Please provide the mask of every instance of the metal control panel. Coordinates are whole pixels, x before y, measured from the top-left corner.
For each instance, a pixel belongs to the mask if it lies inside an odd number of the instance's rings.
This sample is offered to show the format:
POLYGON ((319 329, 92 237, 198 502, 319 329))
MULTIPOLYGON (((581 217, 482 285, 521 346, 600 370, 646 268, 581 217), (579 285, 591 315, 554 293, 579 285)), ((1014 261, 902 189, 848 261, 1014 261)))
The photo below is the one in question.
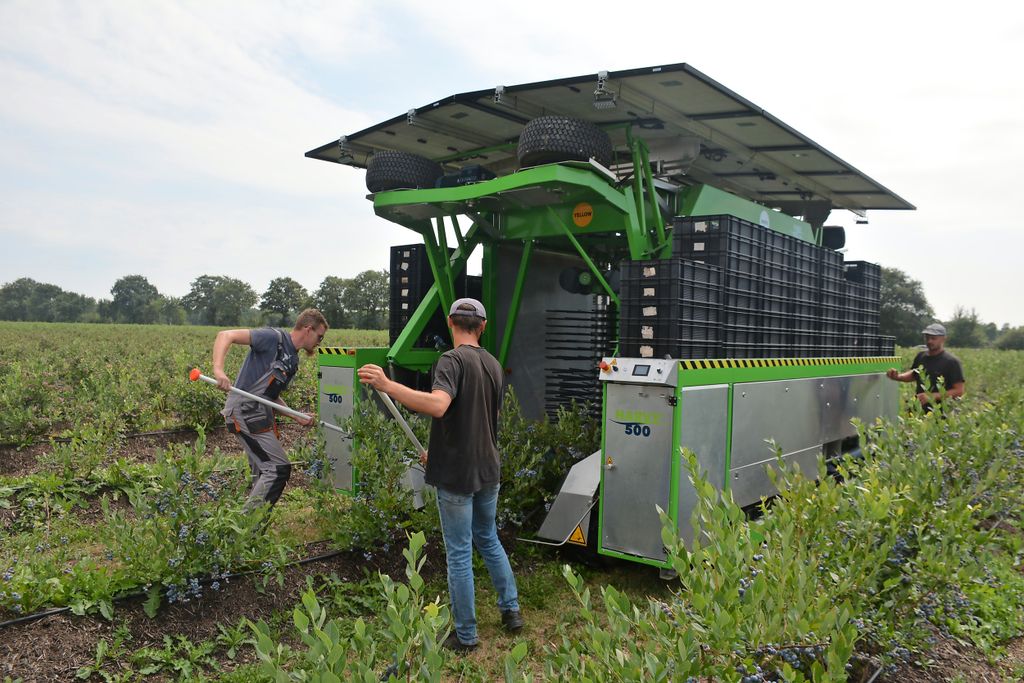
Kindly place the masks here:
POLYGON ((629 384, 662 385, 676 387, 678 379, 678 361, 670 359, 630 358, 603 358, 600 364, 600 381, 629 384))

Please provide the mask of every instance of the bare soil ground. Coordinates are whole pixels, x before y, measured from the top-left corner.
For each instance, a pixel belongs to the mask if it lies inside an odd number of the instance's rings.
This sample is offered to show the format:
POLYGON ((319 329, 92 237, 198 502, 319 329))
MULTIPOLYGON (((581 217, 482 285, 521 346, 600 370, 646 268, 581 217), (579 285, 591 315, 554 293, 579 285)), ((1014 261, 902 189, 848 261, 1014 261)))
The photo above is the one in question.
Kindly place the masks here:
MULTIPOLYGON (((403 577, 404 562, 399 545, 388 557, 376 552, 374 561, 368 563, 361 553, 344 553, 324 560, 291 567, 286 571, 283 587, 272 581, 265 588, 257 577, 234 578, 218 592, 206 590, 202 599, 185 604, 163 605, 154 620, 145 615, 139 598, 117 603, 114 621, 109 622, 99 617, 79 617, 66 612, 29 623, 6 626, 0 629, 0 675, 21 678, 24 683, 74 680, 78 669, 93 662, 97 644, 102 639, 113 640, 115 628, 124 623, 131 634, 130 646, 135 650, 145 647, 163 647, 164 635, 185 636, 196 643, 217 638, 218 624, 235 625, 244 617, 256 621, 270 618, 275 612, 289 611, 298 603, 305 588, 307 576, 336 574, 343 581, 363 580, 366 571, 389 574, 397 579, 403 577)), ((251 648, 243 647, 234 661, 228 659, 223 649, 213 653, 226 671, 254 659, 251 648)), ((422 573, 428 578, 444 571, 443 558, 429 557, 422 573)), ((324 554, 324 547, 311 547, 308 556, 324 554)))
MULTIPOLYGON (((76 617, 68 611, 36 621, 0 627, 0 674, 25 683, 74 680, 78 668, 92 663, 99 640, 113 640, 115 628, 123 624, 131 634, 130 647, 135 650, 145 647, 163 647, 164 635, 185 636, 195 643, 216 638, 219 624, 236 625, 243 616, 256 621, 293 608, 298 603, 309 576, 336 574, 341 580, 358 581, 378 571, 402 579, 405 562, 401 555, 402 543, 394 543, 390 554, 375 552, 370 562, 360 553, 348 553, 286 569, 283 587, 272 581, 265 589, 257 577, 236 577, 219 592, 206 591, 202 600, 162 607, 154 620, 144 614, 140 599, 118 602, 113 623, 98 617, 76 617)), ((1006 643, 1004 657, 991 663, 974 648, 936 633, 937 642, 925 667, 908 664, 874 678, 874 683, 920 683, 954 681, 989 683, 1024 680, 1024 637, 1006 643)), ((192 443, 196 433, 186 431, 127 438, 114 457, 125 457, 140 461, 154 461, 157 451, 173 443, 192 443)), ((50 449, 48 443, 21 449, 0 447, 0 476, 25 476, 38 470, 36 459, 50 449)), ((220 427, 207 433, 207 449, 218 447, 225 453, 241 452, 235 437, 220 427)), ((213 653, 224 672, 255 659, 251 648, 242 647, 234 661, 229 659, 222 648, 213 653)), ((431 552, 423 571, 425 579, 444 575, 443 553, 431 552)), ((280 434, 287 449, 305 434, 304 428, 284 422, 280 434)), ((869 664, 855 671, 850 680, 864 683, 872 679, 878 667, 869 664)), ((295 469, 289 486, 301 486, 307 483, 299 468, 295 469)), ((308 558, 322 553, 327 549, 313 545, 306 550, 308 558)), ((0 508, 0 530, 10 523, 0 508)), ((440 539, 430 539, 432 548, 442 547, 440 539)), ((486 656, 485 647, 471 657, 486 656)), ((537 616, 544 620, 556 615, 537 616)), ((535 643, 538 652, 544 643, 535 643)))

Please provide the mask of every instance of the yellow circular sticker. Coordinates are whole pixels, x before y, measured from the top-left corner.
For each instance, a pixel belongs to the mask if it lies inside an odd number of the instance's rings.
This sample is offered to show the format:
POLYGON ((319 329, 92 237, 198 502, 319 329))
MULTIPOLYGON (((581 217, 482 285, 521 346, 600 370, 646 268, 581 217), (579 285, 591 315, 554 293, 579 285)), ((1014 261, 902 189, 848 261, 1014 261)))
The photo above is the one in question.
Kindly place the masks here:
POLYGON ((591 222, 593 218, 593 208, 589 203, 581 202, 574 207, 572 215, 574 224, 578 227, 583 228, 588 226, 591 222))

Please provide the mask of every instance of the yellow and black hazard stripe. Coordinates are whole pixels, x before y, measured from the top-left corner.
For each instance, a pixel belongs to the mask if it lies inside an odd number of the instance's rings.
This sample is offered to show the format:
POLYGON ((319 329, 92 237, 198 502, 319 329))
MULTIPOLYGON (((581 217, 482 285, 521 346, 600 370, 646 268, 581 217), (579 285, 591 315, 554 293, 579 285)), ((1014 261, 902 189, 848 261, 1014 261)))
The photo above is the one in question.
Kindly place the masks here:
POLYGON ((900 361, 895 357, 842 357, 838 358, 793 358, 771 359, 729 359, 707 360, 680 360, 681 369, 688 370, 751 368, 798 367, 821 366, 850 365, 870 364, 887 362, 891 363, 900 361))
POLYGON ((323 355, 356 355, 356 349, 352 349, 341 347, 318 347, 318 354, 323 355))

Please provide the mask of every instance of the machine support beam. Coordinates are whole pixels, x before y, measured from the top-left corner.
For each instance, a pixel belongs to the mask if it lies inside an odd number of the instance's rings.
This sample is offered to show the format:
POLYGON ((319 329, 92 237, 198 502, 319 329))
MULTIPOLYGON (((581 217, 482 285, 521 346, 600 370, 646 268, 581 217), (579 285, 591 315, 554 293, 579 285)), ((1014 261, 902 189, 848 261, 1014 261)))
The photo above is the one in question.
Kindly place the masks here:
MULTIPOLYGON (((424 364, 422 353, 414 350, 413 346, 440 305, 444 305, 437 283, 440 282, 435 273, 435 282, 428 290, 387 354, 388 361, 411 367, 418 367, 424 364)), ((452 256, 449 267, 454 273, 464 268, 469 256, 481 240, 481 223, 475 222, 465 236, 465 248, 461 247, 452 256)), ((430 222, 426 220, 415 226, 409 226, 421 233, 425 240, 432 241, 432 230, 430 222)), ((431 247, 427 244, 428 261, 430 260, 431 247)), ((455 299, 448 299, 448 307, 455 299)), ((432 271, 435 264, 431 261, 432 271)), ((427 368, 431 362, 425 362, 427 368)))
POLYGON ((498 357, 499 362, 504 369, 511 344, 518 314, 530 258, 533 247, 533 240, 525 241, 510 304, 507 321, 503 333, 503 337, 498 357))

